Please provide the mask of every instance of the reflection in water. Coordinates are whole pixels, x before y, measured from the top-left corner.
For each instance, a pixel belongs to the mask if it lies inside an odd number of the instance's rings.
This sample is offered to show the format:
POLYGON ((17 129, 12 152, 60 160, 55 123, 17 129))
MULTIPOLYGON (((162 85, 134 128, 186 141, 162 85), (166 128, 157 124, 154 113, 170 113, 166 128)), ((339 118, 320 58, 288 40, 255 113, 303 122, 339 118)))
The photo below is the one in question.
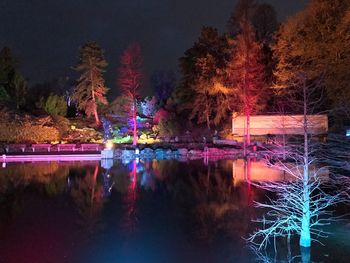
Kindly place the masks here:
MULTIPOLYGON (((27 231, 30 225, 13 223, 13 218, 23 218, 39 216, 51 206, 50 199, 65 209, 54 211, 60 216, 58 220, 55 215, 48 215, 50 222, 49 229, 55 229, 59 232, 69 229, 65 232, 66 241, 62 243, 62 251, 72 251, 71 254, 77 254, 78 261, 71 258, 56 262, 189 262, 253 262, 254 257, 263 262, 280 262, 281 258, 286 262, 310 262, 310 253, 297 257, 289 251, 296 251, 297 242, 292 239, 290 243, 282 241, 278 256, 271 251, 260 252, 253 256, 242 237, 247 237, 255 226, 251 221, 261 212, 252 205, 254 201, 262 201, 266 198, 264 190, 255 187, 254 183, 261 181, 278 181, 288 179, 288 175, 268 167, 263 162, 252 159, 214 162, 208 159, 203 165, 203 160, 182 162, 171 160, 140 160, 136 159, 122 162, 78 162, 72 163, 60 162, 44 163, 8 164, 6 168, 0 169, 0 224, 6 228, 12 223, 22 233, 33 233, 48 242, 55 238, 44 236, 45 231, 27 231), (78 236, 75 243, 68 233, 73 232, 78 236), (130 250, 124 251, 125 243, 130 250), (33 203, 37 207, 32 210, 33 203)), ((0 254, 5 252, 1 248, 4 243, 11 243, 11 235, 0 237, 0 254)), ((35 251, 39 256, 42 251, 42 246, 35 251)))
POLYGON ((75 205, 76 205, 79 215, 79 224, 90 233, 92 233, 103 226, 100 219, 103 207, 104 200, 103 199, 103 186, 97 181, 97 177, 99 170, 99 166, 100 165, 96 164, 92 175, 90 169, 87 169, 85 175, 74 178, 73 186, 71 190, 71 195, 75 205))
POLYGON ((124 209, 127 211, 125 212, 122 221, 123 227, 126 232, 134 232, 134 231, 136 227, 136 210, 135 206, 137 195, 136 191, 137 181, 137 162, 138 161, 134 160, 130 163, 129 167, 130 171, 129 176, 129 184, 128 188, 127 193, 124 199, 124 209))

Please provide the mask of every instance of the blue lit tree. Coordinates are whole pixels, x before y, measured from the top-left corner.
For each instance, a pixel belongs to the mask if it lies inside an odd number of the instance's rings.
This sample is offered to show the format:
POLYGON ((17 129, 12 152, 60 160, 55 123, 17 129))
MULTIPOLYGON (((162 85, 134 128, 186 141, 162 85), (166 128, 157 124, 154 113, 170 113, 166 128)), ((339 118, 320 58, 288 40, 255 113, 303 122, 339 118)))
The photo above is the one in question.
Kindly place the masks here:
MULTIPOLYGON (((321 175, 327 168, 319 164, 320 159, 315 155, 319 149, 317 145, 311 142, 313 124, 310 119, 308 114, 314 109, 318 107, 321 100, 315 98, 319 95, 315 90, 320 87, 321 82, 307 82, 303 74, 299 74, 294 80, 294 90, 287 95, 294 99, 294 107, 301 106, 303 113, 303 142, 301 146, 289 144, 286 158, 290 162, 285 162, 278 151, 276 156, 273 152, 267 159, 267 163, 272 166, 285 172, 290 175, 291 180, 283 182, 273 183, 264 183, 257 185, 270 192, 275 193, 276 198, 270 198, 267 203, 256 203, 256 207, 265 209, 267 212, 263 217, 256 220, 257 223, 261 223, 262 227, 252 234, 248 239, 258 251, 267 247, 272 242, 277 251, 276 240, 280 238, 286 237, 289 243, 291 236, 299 236, 299 244, 301 248, 310 248, 312 241, 321 242, 320 239, 326 237, 328 233, 323 230, 323 227, 330 224, 334 219, 329 208, 338 203, 345 201, 341 192, 337 191, 331 191, 335 194, 330 194, 323 190, 332 186, 332 181, 328 177, 326 182, 321 175)), ((281 152, 286 150, 281 148, 281 152)), ((308 260, 304 258, 303 262, 308 260)))
POLYGON ((104 133, 104 142, 108 142, 107 141, 112 139, 113 135, 113 130, 112 125, 110 121, 103 117, 102 118, 101 120, 102 122, 104 133))

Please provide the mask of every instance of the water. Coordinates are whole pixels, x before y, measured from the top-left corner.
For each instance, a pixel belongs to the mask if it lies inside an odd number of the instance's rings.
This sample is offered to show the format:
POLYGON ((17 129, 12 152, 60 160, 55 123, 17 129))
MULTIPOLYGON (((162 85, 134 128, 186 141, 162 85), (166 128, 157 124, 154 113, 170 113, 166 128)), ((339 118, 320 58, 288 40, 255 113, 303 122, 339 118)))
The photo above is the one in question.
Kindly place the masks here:
MULTIPOLYGON (((247 237, 256 227, 251 220, 261 215, 262 211, 255 209, 252 202, 266 200, 266 192, 246 182, 266 180, 275 181, 285 179, 286 175, 266 167, 260 162, 251 162, 250 168, 241 160, 232 161, 228 160, 205 163, 201 160, 194 161, 156 160, 148 161, 132 160, 112 163, 95 161, 70 162, 8 163, 0 170, 0 262, 36 262, 72 262, 76 263, 115 262, 129 263, 140 262, 256 262, 257 256, 247 246, 243 237, 247 237)), ((350 262, 350 226, 344 221, 332 225, 329 229, 334 234, 324 241, 325 246, 314 244, 311 252, 312 262, 350 262)), ((277 258, 286 260, 287 248, 282 240, 277 258)), ((296 239, 292 241, 292 255, 300 254, 296 239)), ((336 209, 344 210, 349 209, 345 206, 336 209)), ((301 258, 296 258, 294 262, 299 262, 301 258)))

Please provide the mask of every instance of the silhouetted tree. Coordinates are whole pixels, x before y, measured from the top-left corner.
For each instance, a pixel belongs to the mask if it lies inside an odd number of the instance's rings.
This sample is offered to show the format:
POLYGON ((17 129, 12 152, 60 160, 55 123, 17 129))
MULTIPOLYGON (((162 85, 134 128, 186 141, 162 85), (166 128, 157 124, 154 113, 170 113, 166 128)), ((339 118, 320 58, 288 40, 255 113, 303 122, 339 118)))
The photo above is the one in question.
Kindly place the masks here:
POLYGON ((7 102, 12 102, 17 109, 24 105, 26 96, 27 87, 27 83, 24 78, 19 71, 18 67, 17 62, 13 56, 11 50, 5 46, 0 52, 0 94, 1 96, 0 101, 7 102))
POLYGON ((167 100, 171 95, 175 88, 176 83, 174 82, 176 81, 174 72, 170 70, 169 71, 161 70, 160 70, 153 73, 151 79, 155 94, 158 100, 159 105, 161 106, 165 105, 167 100))

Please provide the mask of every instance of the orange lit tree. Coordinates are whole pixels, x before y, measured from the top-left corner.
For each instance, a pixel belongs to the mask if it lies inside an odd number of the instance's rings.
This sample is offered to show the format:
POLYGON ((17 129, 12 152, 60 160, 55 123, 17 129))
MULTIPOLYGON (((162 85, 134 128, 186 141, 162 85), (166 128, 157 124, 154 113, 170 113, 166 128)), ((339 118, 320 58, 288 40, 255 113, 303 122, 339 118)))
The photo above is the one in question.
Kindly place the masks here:
POLYGON ((133 122, 133 145, 137 145, 137 99, 139 95, 139 91, 141 82, 142 74, 141 68, 142 64, 142 59, 140 46, 136 43, 131 43, 123 53, 120 61, 121 65, 119 69, 119 77, 118 81, 122 91, 127 98, 133 122))
POLYGON ((103 51, 95 42, 88 42, 80 47, 79 61, 77 66, 75 68, 76 71, 81 72, 81 74, 78 80, 72 96, 72 100, 76 101, 79 110, 83 110, 88 117, 94 115, 95 120, 97 127, 100 123, 99 116, 98 117, 97 109, 98 103, 107 104, 107 100, 105 96, 107 89, 104 83, 103 74, 104 70, 107 65, 107 63, 104 58, 103 51))
POLYGON ((265 70, 264 66, 260 61, 262 56, 261 51, 261 46, 257 40, 256 41, 255 33, 251 25, 247 19, 243 19, 241 22, 241 31, 234 41, 234 47, 232 50, 232 55, 231 59, 227 65, 227 70, 228 82, 232 90, 233 96, 237 98, 240 103, 239 107, 236 108, 246 115, 245 134, 245 143, 249 145, 251 141, 250 136, 250 115, 255 112, 261 110, 264 106, 264 99, 263 101, 264 90, 266 86, 265 79, 265 70))

